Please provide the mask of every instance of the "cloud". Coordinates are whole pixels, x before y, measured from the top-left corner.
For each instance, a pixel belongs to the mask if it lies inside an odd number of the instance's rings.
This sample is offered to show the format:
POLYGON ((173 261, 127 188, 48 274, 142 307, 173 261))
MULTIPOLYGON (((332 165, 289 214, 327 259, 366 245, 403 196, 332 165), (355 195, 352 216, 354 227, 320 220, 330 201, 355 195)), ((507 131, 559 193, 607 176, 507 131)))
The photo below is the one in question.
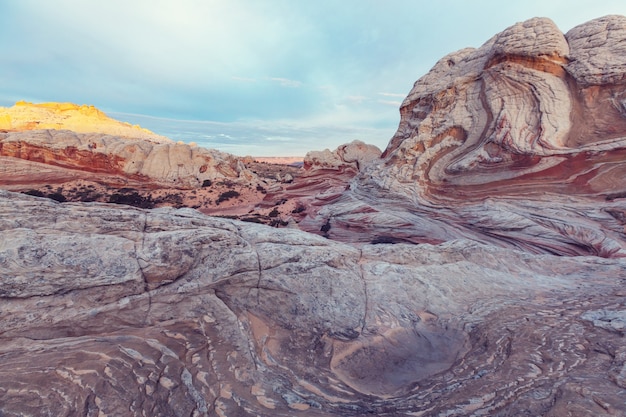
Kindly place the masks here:
POLYGON ((257 82, 257 80, 253 78, 244 77, 232 76, 231 75, 231 79, 235 81, 245 82, 248 83, 252 83, 257 82))
POLYGON ((402 105, 402 101, 381 100, 377 100, 378 103, 382 104, 396 108, 398 108, 402 105))
POLYGON ((386 97, 390 97, 405 98, 406 96, 406 94, 397 93, 393 93, 379 92, 378 94, 386 97))
POLYGON ((369 100, 369 98, 365 96, 359 95, 350 95, 352 96, 347 96, 346 99, 348 101, 356 104, 360 104, 364 102, 369 100))
POLYGON ((109 112, 109 116, 142 126, 177 141, 195 142, 200 146, 217 149, 242 156, 248 155, 265 156, 303 156, 310 150, 334 149, 341 144, 357 139, 384 148, 394 132, 398 122, 382 123, 387 126, 370 126, 365 122, 377 118, 377 112, 367 112, 353 113, 346 109, 338 108, 335 112, 324 115, 298 119, 262 120, 253 120, 226 122, 183 120, 147 116, 143 115, 109 112))
POLYGON ((293 80, 285 78, 275 77, 270 77, 269 80, 279 83, 282 87, 297 88, 302 86, 303 84, 301 81, 293 80))

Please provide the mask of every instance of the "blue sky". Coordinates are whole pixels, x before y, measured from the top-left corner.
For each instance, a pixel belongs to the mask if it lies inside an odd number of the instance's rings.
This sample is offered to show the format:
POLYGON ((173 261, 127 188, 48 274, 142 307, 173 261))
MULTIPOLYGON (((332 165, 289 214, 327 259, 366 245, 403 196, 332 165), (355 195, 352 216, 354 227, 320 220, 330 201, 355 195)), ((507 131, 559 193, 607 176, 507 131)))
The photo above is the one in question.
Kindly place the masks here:
POLYGON ((113 117, 138 124, 175 139, 242 155, 270 156, 303 155, 310 150, 332 149, 355 138, 384 148, 400 122, 398 107, 415 82, 444 55, 467 46, 477 47, 508 26, 535 16, 550 17, 564 32, 585 21, 609 14, 626 14, 625 0, 549 0, 514 2, 491 1, 347 0, 99 0, 0 0, 0 105, 7 106, 19 100, 70 102, 95 105, 113 117))

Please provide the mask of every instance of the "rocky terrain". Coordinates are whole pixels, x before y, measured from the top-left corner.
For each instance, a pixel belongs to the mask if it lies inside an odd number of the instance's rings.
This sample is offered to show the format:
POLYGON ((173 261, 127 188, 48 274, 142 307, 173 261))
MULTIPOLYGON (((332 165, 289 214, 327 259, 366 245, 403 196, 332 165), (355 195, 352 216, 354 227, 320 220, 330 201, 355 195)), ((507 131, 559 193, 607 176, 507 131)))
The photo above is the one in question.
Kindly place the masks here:
POLYGON ((267 191, 291 182, 302 170, 285 162, 293 163, 294 159, 284 160, 243 158, 190 144, 177 143, 142 128, 113 120, 92 106, 79 106, 68 103, 50 103, 36 104, 21 102, 10 108, 0 108, 0 186, 5 189, 51 198, 60 201, 106 202, 127 204, 144 208, 166 206, 195 208, 205 213, 233 216, 269 224, 286 225, 290 208, 279 203, 280 215, 268 216, 273 212, 275 204, 266 210, 255 210, 256 206, 265 198, 267 191))
POLYGON ((359 178, 351 183, 351 188, 300 225, 306 230, 319 230, 322 225, 329 224, 328 237, 348 242, 393 241, 440 243, 453 239, 466 238, 492 245, 522 249, 534 253, 552 253, 566 255, 624 256, 626 247, 624 240, 626 181, 626 94, 624 89, 626 78, 626 17, 610 16, 580 25, 563 35, 551 20, 538 18, 517 24, 495 36, 478 49, 464 49, 442 58, 428 74, 418 80, 402 105, 400 126, 379 161, 369 166, 359 178))
POLYGON ((622 416, 626 414, 626 189, 624 180, 626 139, 626 17, 610 16, 583 24, 563 35, 549 19, 534 19, 514 25, 476 49, 466 49, 447 56, 417 82, 402 105, 400 127, 384 152, 360 142, 306 155, 303 170, 276 172, 259 162, 208 157, 210 150, 103 134, 45 130, 0 133, 1 185, 11 190, 77 181, 76 192, 102 187, 119 192, 118 204, 147 197, 122 188, 200 191, 219 181, 264 188, 248 215, 270 210, 292 227, 276 228, 207 215, 172 201, 160 202, 175 207, 146 208, 100 202, 58 202, 67 189, 32 189, 53 199, 0 190, 0 415, 171 416, 622 416))

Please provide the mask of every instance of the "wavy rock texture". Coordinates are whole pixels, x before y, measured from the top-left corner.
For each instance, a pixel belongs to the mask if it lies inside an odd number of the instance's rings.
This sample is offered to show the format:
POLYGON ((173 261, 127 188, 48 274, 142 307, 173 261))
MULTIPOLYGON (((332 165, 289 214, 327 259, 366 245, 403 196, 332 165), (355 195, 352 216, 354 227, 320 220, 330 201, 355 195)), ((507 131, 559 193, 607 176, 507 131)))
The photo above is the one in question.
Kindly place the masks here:
MULTIPOLYGON (((0 191, 0 415, 265 416, 622 416, 626 414, 626 290, 625 107, 623 103, 626 17, 610 16, 581 25, 564 36, 548 19, 535 19, 512 26, 477 49, 467 49, 447 56, 417 82, 402 106, 400 127, 382 156, 358 143, 307 157, 308 172, 269 196, 287 195, 307 204, 299 226, 329 237, 205 216, 191 209, 140 209, 93 203, 63 203, 0 191)), ((59 159, 67 164, 94 150, 81 141, 74 155, 59 159)), ((1 147, 17 152, 23 141, 7 133, 1 147)))
POLYGON ((576 255, 624 256, 626 252, 624 229, 626 216, 626 162, 626 65, 626 16, 610 16, 579 25, 564 36, 549 19, 536 18, 513 26, 494 37, 478 49, 465 49, 442 58, 428 74, 418 80, 402 105, 400 126, 382 156, 382 161, 365 168, 365 173, 351 183, 351 190, 301 224, 306 230, 318 231, 323 224, 331 226, 328 236, 345 241, 387 240, 436 243, 461 238, 534 252, 576 255))
POLYGON ((194 210, 116 208, 105 204, 60 203, 2 191, 0 195, 0 279, 3 299, 0 322, 0 412, 4 415, 94 415, 345 416, 370 414, 395 416, 540 415, 624 415, 625 357, 623 342, 626 321, 624 260, 589 257, 567 258, 526 253, 459 240, 440 245, 367 245, 357 248, 295 230, 278 229, 203 216, 194 210))
POLYGON ((323 151, 310 151, 304 158, 302 171, 293 182, 287 185, 271 187, 261 206, 271 207, 275 202, 288 202, 285 206, 291 208, 290 218, 300 221, 306 216, 315 216, 320 209, 327 204, 338 199, 348 188, 351 180, 365 167, 379 158, 382 152, 375 146, 357 140, 340 146, 333 151, 327 149, 323 151))

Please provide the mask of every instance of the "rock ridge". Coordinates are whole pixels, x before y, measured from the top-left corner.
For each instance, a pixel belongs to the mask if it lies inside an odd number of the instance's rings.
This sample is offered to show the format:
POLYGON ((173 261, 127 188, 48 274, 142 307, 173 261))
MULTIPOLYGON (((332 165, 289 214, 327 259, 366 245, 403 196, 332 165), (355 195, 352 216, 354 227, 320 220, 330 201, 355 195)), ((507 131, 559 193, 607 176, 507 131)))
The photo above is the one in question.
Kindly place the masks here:
POLYGON ((159 143, 173 142, 170 139, 152 132, 137 125, 121 122, 108 117, 105 113, 91 105, 78 105, 71 103, 33 103, 20 101, 11 107, 0 107, 0 131, 23 131, 53 129, 58 130, 69 130, 79 133, 99 133, 130 138, 141 139, 159 143))

